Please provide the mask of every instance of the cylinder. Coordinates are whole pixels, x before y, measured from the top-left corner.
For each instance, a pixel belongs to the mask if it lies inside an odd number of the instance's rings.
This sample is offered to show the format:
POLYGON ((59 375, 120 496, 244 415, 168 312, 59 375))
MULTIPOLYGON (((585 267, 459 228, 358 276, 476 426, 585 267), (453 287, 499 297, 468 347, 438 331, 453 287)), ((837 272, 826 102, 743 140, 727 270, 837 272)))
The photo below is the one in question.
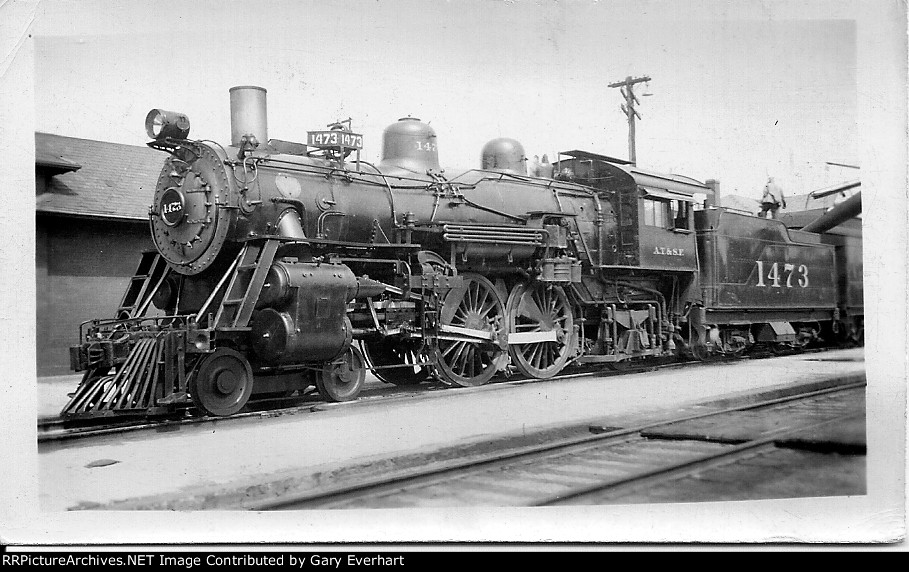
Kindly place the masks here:
POLYGON ((230 89, 231 131, 231 145, 240 146, 241 138, 245 135, 253 134, 262 146, 267 142, 267 118, 266 89, 255 86, 237 86, 230 89))
POLYGON ((269 270, 259 296, 256 307, 257 309, 268 307, 282 307, 291 301, 291 293, 290 291, 292 286, 290 273, 287 264, 279 263, 271 266, 269 270))
POLYGON ((385 284, 382 283, 364 276, 356 277, 357 285, 356 291, 352 298, 359 299, 378 296, 385 292, 385 284))
POLYGON ((273 308, 266 308, 256 313, 251 329, 252 347, 259 358, 270 364, 282 365, 331 360, 341 354, 349 347, 352 337, 352 330, 349 319, 342 315, 335 321, 320 328, 312 329, 300 324, 291 312, 277 310, 273 308))
POLYGON ((266 363, 285 364, 313 362, 333 359, 349 347, 352 332, 349 320, 346 315, 347 303, 357 291, 357 279, 346 265, 285 262, 276 262, 270 268, 257 305, 258 310, 252 317, 250 337, 252 347, 257 356, 266 363))

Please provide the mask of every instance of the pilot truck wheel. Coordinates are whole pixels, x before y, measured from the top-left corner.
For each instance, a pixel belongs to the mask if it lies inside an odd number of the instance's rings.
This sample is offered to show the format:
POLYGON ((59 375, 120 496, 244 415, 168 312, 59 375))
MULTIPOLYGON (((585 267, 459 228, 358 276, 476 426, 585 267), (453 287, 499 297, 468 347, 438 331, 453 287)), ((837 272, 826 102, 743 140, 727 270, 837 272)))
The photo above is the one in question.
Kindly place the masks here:
POLYGON ((246 404, 252 392, 253 386, 253 377, 251 368, 245 357, 237 351, 227 348, 220 348, 204 358, 190 380, 189 389, 193 401, 197 408, 206 415, 217 416, 228 416, 239 412, 246 404))

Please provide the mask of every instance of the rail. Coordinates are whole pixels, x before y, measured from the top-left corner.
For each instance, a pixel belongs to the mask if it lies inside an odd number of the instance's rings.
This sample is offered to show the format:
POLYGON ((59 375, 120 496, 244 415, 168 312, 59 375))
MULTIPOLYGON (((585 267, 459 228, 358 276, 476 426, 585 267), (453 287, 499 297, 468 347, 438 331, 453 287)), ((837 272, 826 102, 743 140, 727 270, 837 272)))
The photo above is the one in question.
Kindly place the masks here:
MULTIPOLYGON (((649 431, 675 424, 749 411, 865 388, 865 380, 829 388, 730 407, 702 413, 683 415, 622 429, 604 429, 591 427, 592 434, 569 438, 497 452, 480 454, 468 459, 458 458, 440 462, 433 466, 404 469, 392 475, 369 478, 343 485, 337 485, 251 504, 245 507, 254 510, 296 510, 310 508, 339 508, 350 502, 397 495, 406 496, 410 490, 432 486, 458 488, 457 479, 480 471, 512 469, 508 488, 516 488, 517 468, 556 454, 582 452, 607 446, 626 444, 649 431)), ((662 463, 660 467, 636 472, 625 478, 611 479, 591 485, 570 485, 553 495, 536 493, 539 480, 531 492, 521 491, 516 496, 532 497, 524 506, 541 506, 565 503, 605 491, 638 486, 652 480, 677 476, 729 460, 773 443, 777 439, 800 432, 805 432, 836 423, 848 417, 837 417, 766 432, 759 437, 716 453, 700 453, 681 462, 662 463)))

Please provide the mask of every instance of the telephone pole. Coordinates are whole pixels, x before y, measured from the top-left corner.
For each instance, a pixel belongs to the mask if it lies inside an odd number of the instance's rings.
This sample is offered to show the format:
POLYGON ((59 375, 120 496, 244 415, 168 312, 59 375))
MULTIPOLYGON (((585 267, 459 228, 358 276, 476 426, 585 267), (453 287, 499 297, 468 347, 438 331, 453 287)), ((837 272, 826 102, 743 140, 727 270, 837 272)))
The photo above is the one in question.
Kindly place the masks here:
POLYGON ((647 76, 637 78, 633 78, 628 75, 624 81, 609 84, 608 87, 613 88, 621 88, 620 91, 626 102, 621 105, 621 109, 627 116, 629 127, 628 135, 629 155, 629 160, 632 164, 636 164, 635 139, 635 117, 641 119, 640 114, 634 109, 635 103, 640 104, 633 92, 633 86, 639 83, 648 82, 652 79, 647 76))

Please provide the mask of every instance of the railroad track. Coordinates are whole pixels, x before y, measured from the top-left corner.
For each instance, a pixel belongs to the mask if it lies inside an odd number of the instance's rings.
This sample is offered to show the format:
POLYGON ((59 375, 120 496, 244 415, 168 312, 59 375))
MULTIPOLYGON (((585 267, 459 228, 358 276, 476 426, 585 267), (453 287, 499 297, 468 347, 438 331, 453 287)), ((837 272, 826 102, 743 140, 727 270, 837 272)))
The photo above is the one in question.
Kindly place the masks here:
POLYGON ((106 418, 98 420, 70 421, 58 418, 49 418, 39 419, 37 424, 38 432, 37 439, 39 443, 46 443, 105 436, 145 430, 174 430, 181 426, 211 423, 220 423, 253 418, 276 417, 309 409, 311 410, 339 404, 331 403, 309 397, 311 393, 298 397, 256 401, 246 410, 227 418, 193 416, 190 406, 179 409, 172 414, 153 418, 137 417, 118 419, 106 418), (268 406, 275 403, 285 404, 289 402, 294 405, 274 408, 268 406))
POLYGON ((314 390, 299 397, 251 401, 246 411, 227 417, 199 417, 190 415, 192 411, 189 405, 171 415, 158 418, 133 417, 116 420, 107 419, 82 421, 78 420, 70 421, 58 418, 38 419, 38 443, 45 443, 97 437, 135 431, 175 429, 182 425, 234 422, 252 418, 274 417, 311 411, 319 411, 328 408, 354 406, 373 402, 378 399, 391 400, 407 399, 441 389, 455 389, 476 391, 505 384, 542 382, 596 376, 612 376, 683 367, 693 362, 674 362, 670 363, 650 363, 621 371, 601 370, 582 371, 559 375, 543 380, 517 376, 503 377, 478 388, 465 388, 444 385, 440 382, 429 382, 415 386, 390 386, 382 383, 378 391, 366 391, 355 401, 338 403, 320 400, 314 390), (272 405, 287 403, 292 405, 276 407, 272 405))
MULTIPOLYGON (((448 460, 427 468, 417 467, 386 475, 243 506, 255 510, 279 510, 463 506, 542 506, 568 504, 602 504, 612 502, 645 502, 654 497, 664 501, 668 491, 681 496, 675 500, 723 500, 709 497, 697 499, 697 486, 677 487, 685 478, 697 485, 704 482, 699 476, 739 470, 740 476, 718 478, 737 485, 755 479, 762 467, 770 478, 780 474, 780 463, 818 465, 816 458, 804 459, 804 455, 834 456, 836 461, 861 466, 860 482, 807 493, 796 492, 791 495, 864 494, 864 380, 839 387, 650 423, 628 428, 590 426, 590 434, 543 444, 448 460), (855 427, 852 436, 842 437, 843 427, 855 427)), ((706 491, 714 495, 716 487, 714 482, 706 491)), ((775 489, 774 495, 788 495, 775 489)))
MULTIPOLYGON (((226 418, 193 416, 190 405, 169 415, 155 418, 136 417, 119 419, 109 418, 98 420, 66 420, 58 418, 44 418, 37 421, 37 439, 39 444, 100 437, 135 431, 152 430, 160 431, 175 430, 183 425, 237 422, 252 418, 257 419, 324 410, 328 408, 355 406, 359 404, 371 403, 378 399, 391 400, 405 399, 442 389, 481 391, 493 387, 519 383, 534 383, 597 376, 606 377, 703 365, 724 364, 743 359, 766 359, 780 356, 770 354, 761 354, 729 359, 717 359, 706 362, 669 360, 651 360, 638 364, 630 364, 619 370, 602 369, 596 366, 587 366, 580 371, 565 373, 544 380, 515 376, 497 378, 482 387, 470 388, 451 387, 438 382, 430 382, 413 386, 390 386, 382 384, 379 391, 365 391, 357 401, 337 403, 320 400, 314 389, 298 397, 251 401, 247 409, 242 412, 226 418)), ((804 350, 800 353, 818 353, 840 348, 815 348, 804 350)))

